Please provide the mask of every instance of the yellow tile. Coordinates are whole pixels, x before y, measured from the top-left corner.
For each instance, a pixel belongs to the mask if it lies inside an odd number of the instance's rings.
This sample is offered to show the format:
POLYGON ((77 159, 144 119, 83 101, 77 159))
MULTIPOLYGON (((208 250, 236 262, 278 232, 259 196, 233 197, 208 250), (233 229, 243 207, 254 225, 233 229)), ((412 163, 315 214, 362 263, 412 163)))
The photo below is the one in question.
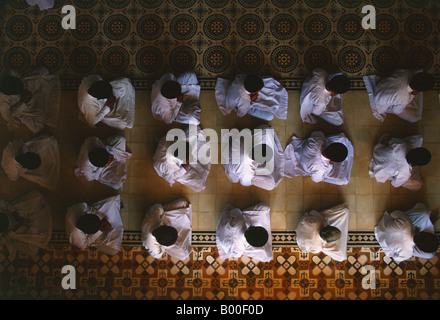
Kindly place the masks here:
POLYGON ((270 218, 271 230, 279 230, 283 231, 286 230, 286 212, 284 211, 275 211, 271 210, 270 214, 270 218))
POLYGON ((372 195, 373 193, 373 181, 371 178, 367 177, 368 178, 362 177, 357 177, 356 180, 356 194, 361 195, 372 195))
POLYGON ((374 195, 374 200, 373 210, 371 211, 376 211, 385 212, 385 211, 390 209, 392 203, 391 198, 389 195, 374 195))
POLYGON ((320 194, 320 183, 317 183, 313 181, 310 177, 305 177, 304 180, 304 194, 307 195, 320 194))
POLYGON ((205 195, 201 194, 200 196, 199 194, 199 211, 202 212, 212 212, 216 211, 216 208, 215 195, 205 195))
POLYGON ((286 188, 286 193, 289 194, 299 195, 303 194, 304 187, 303 186, 304 182, 304 178, 303 177, 299 177, 287 178, 286 177, 282 180, 285 182, 286 188))
POLYGON ((374 200, 374 196, 372 195, 356 195, 356 211, 358 214, 358 218, 360 213, 371 213, 373 210, 374 200))
POLYGON ((277 211, 281 211, 285 212, 286 210, 286 198, 284 194, 273 194, 271 195, 270 196, 270 202, 271 212, 272 210, 277 211))
POLYGON ((321 197, 319 194, 315 195, 304 195, 304 211, 316 210, 320 211, 321 209, 320 207, 321 197))
POLYGON ((304 200, 302 195, 289 195, 286 199, 286 211, 291 212, 302 212, 304 209, 304 200))
POLYGON ((300 210, 302 211, 287 211, 286 216, 286 230, 288 231, 292 231, 296 230, 296 228, 302 216, 305 212, 305 211, 300 210))

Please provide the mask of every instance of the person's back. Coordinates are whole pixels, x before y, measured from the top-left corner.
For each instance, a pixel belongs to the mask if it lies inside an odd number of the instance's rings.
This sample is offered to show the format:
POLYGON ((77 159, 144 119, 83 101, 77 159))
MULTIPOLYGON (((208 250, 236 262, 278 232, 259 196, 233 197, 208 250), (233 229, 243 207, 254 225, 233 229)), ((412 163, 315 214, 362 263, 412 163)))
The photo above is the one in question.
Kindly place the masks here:
POLYGON ((197 126, 190 126, 185 129, 185 139, 178 139, 175 141, 166 141, 166 136, 160 140, 153 158, 153 166, 158 175, 163 178, 172 186, 176 181, 188 187, 197 192, 201 191, 205 188, 207 178, 211 169, 210 150, 210 146, 205 134, 201 128, 197 126), (189 147, 188 149, 190 154, 188 160, 184 160, 174 153, 174 148, 178 149, 178 145, 188 143, 189 147), (205 153, 202 154, 201 150, 205 153))
POLYGON ((301 89, 300 98, 300 114, 303 121, 309 123, 313 124, 317 123, 317 116, 332 124, 338 126, 343 124, 342 99, 342 95, 350 89, 350 82, 346 76, 342 74, 337 74, 329 75, 324 69, 318 68, 313 70, 311 75, 304 82, 301 89))
POLYGON ((57 125, 60 103, 60 83, 58 75, 50 75, 46 68, 41 67, 34 70, 29 74, 23 77, 19 77, 16 75, 10 75, 5 77, 0 80, 0 113, 7 123, 8 129, 13 130, 17 129, 20 125, 24 125, 34 134, 43 130, 46 125, 54 129, 57 125))
POLYGON ((5 148, 2 157, 1 165, 8 177, 14 181, 21 177, 25 179, 36 183, 48 189, 53 190, 57 187, 60 173, 60 155, 57 140, 53 137, 45 134, 34 138, 26 142, 19 140, 11 141, 5 148))
POLYGON ((348 206, 346 203, 319 212, 315 210, 311 210, 303 215, 296 228, 297 242, 300 249, 305 252, 316 253, 322 252, 329 256, 336 261, 342 261, 347 259, 347 241, 348 235, 349 211, 348 206))
POLYGON ((363 78, 369 95, 370 105, 374 116, 383 122, 387 113, 394 114, 403 119, 410 122, 417 122, 422 118, 423 104, 423 92, 430 90, 433 88, 435 82, 434 77, 430 74, 419 70, 414 72, 404 69, 397 69, 389 77, 381 78, 374 75, 364 76, 363 78))
POLYGON ((268 262, 272 260, 273 255, 272 248, 272 238, 270 227, 270 207, 264 203, 259 203, 242 211, 230 205, 225 207, 219 220, 216 231, 216 240, 219 253, 221 259, 234 258, 245 256, 264 262, 268 262))
POLYGON ((83 144, 80 151, 77 162, 77 167, 74 171, 76 176, 83 176, 89 181, 96 180, 115 189, 121 189, 126 180, 127 174, 127 160, 131 157, 131 153, 126 151, 126 140, 124 136, 116 135, 105 140, 106 144, 98 138, 93 136, 86 139, 83 144))
POLYGON ((175 258, 181 260, 185 260, 190 254, 192 250, 191 246, 192 226, 192 206, 185 198, 180 198, 165 205, 157 204, 151 207, 146 213, 142 222, 141 231, 141 240, 143 245, 154 258, 159 259, 166 253, 175 258))
POLYGON ((38 253, 39 248, 45 248, 50 241, 52 230, 52 217, 51 208, 44 199, 42 193, 36 190, 32 190, 16 200, 10 203, 0 199, 0 245, 7 245, 10 254, 14 255, 15 251, 19 251, 20 253, 33 256, 38 253))
POLYGON ((123 228, 122 220, 120 215, 121 203, 120 195, 106 198, 91 205, 84 202, 73 205, 67 209, 65 220, 67 238, 71 244, 81 249, 86 249, 91 247, 95 247, 100 251, 107 254, 113 255, 118 253, 122 244, 123 228))
POLYGON ((418 203, 412 208, 404 212, 399 210, 396 210, 390 213, 386 211, 374 230, 376 238, 385 254, 387 256, 399 262, 410 259, 412 257, 418 257, 428 259, 433 257, 439 246, 439 241, 434 232, 434 223, 431 217, 431 212, 423 203, 418 203))
MULTIPOLYGON (((289 177, 309 175, 314 182, 321 182, 332 172, 334 164, 343 163, 348 158, 352 156, 349 151, 348 147, 344 144, 340 142, 335 142, 327 143, 327 139, 322 132, 316 131, 318 132, 313 132, 310 138, 302 140, 293 136, 284 153, 285 163, 285 176, 289 177)), ((344 167, 344 170, 351 171, 351 165, 344 167)))
POLYGON ((100 75, 93 74, 83 78, 78 91, 78 105, 83 118, 89 126, 94 127, 101 122, 111 127, 121 129, 130 128, 134 125, 135 105, 135 91, 129 79, 125 78, 116 79, 111 81, 104 80, 100 75))
POLYGON ((390 180, 393 187, 405 187, 409 189, 416 190, 420 189, 422 185, 421 181, 415 166, 425 166, 431 161, 431 153, 426 149, 421 147, 423 140, 422 136, 412 136, 404 139, 394 138, 385 133, 379 140, 375 146, 372 159, 369 168, 369 176, 375 178, 377 182, 382 183, 390 180))
POLYGON ((173 122, 177 122, 185 124, 193 124, 197 125, 200 123, 199 119, 201 110, 199 102, 200 91, 201 87, 198 83, 197 76, 192 72, 186 72, 176 76, 171 73, 166 73, 158 80, 153 83, 151 95, 151 109, 154 119, 161 121, 167 124, 171 124, 173 122))

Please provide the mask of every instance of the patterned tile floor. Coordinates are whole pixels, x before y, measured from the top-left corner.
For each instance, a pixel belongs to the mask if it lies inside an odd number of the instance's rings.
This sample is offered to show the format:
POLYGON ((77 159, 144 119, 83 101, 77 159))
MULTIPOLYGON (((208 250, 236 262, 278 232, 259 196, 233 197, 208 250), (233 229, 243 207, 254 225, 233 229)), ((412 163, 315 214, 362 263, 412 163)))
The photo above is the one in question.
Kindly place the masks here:
MULTIPOLYGON (((40 63, 60 75, 63 83, 62 114, 58 128, 47 131, 58 139, 62 155, 62 170, 59 187, 53 192, 42 190, 52 207, 54 233, 50 246, 35 257, 9 256, 5 248, 0 250, 0 299, 207 299, 344 300, 359 299, 440 299, 439 254, 429 261, 414 259, 398 264, 385 257, 375 241, 372 231, 384 210, 409 209, 416 201, 424 202, 434 211, 440 207, 440 187, 439 80, 435 90, 426 95, 423 120, 416 124, 403 124, 399 118, 389 116, 383 124, 372 117, 361 76, 371 72, 384 73, 398 65, 422 67, 439 76, 440 26, 440 3, 436 0, 269 0, 163 0, 56 0, 54 9, 43 12, 26 4, 25 0, 0 1, 1 24, 0 71, 11 67, 23 72, 40 63), (231 184, 220 165, 213 166, 204 192, 196 193, 180 185, 170 187, 154 173, 151 158, 159 139, 170 128, 152 119, 149 107, 151 83, 166 71, 178 71, 189 67, 196 71, 201 83, 202 127, 213 129, 255 127, 263 122, 249 117, 222 116, 216 105, 213 89, 216 77, 249 70, 274 74, 282 78, 289 93, 289 119, 270 121, 284 147, 293 134, 304 138, 317 128, 328 133, 344 131, 354 144, 356 158, 349 185, 343 187, 312 183, 309 178, 284 179, 276 190, 270 192, 231 184), (77 119, 76 93, 81 77, 90 72, 96 72, 110 78, 124 74, 132 78, 136 89, 136 121, 133 129, 124 131, 132 157, 129 162, 129 176, 121 194, 125 206, 121 213, 125 228, 124 249, 113 258, 93 251, 80 251, 70 247, 64 237, 64 216, 67 207, 81 201, 92 202, 115 193, 107 187, 76 178, 73 173, 74 163, 83 140, 91 134, 103 137, 113 134, 114 130, 100 125, 93 131, 77 119), (245 207, 263 200, 271 205, 271 225, 276 237, 273 263, 262 263, 245 259, 219 261, 213 236, 220 212, 227 203, 245 207), (413 193, 374 182, 368 176, 367 170, 373 144, 386 131, 398 136, 420 133, 433 154, 433 162, 421 172, 425 185, 420 192, 413 193), (166 256, 159 260, 152 259, 140 245, 139 236, 140 223, 147 208, 158 201, 164 203, 184 195, 193 205, 194 254, 186 261, 180 262, 166 256), (302 124, 299 118, 299 90, 306 70, 320 65, 337 66, 352 78, 352 90, 344 96, 344 126, 336 129, 322 122, 314 126, 302 124), (350 248, 348 261, 337 263, 322 255, 304 255, 297 251, 293 231, 300 216, 309 209, 324 209, 346 200, 350 208, 350 248), (77 9, 77 30, 65 30, 60 27, 61 6, 72 3, 77 9), (377 30, 360 29, 361 7, 370 3, 377 8, 377 30), (77 269, 77 290, 63 290, 61 268, 68 263, 77 269), (373 266, 377 272, 376 290, 363 290, 361 266, 373 266)), ((36 185, 22 180, 12 183, 0 172, 0 198, 14 200, 36 185)), ((29 138, 31 134, 24 129, 9 133, 2 122, 0 126, 0 146, 17 137, 29 138)))
POLYGON ((13 259, 8 258, 5 250, 0 251, 0 299, 112 299, 150 300, 154 299, 187 300, 302 300, 390 300, 413 299, 440 300, 439 255, 429 260, 419 259, 411 259, 398 264, 386 257, 378 249, 357 247, 349 249, 347 261, 337 262, 322 254, 312 255, 300 253, 296 247, 279 247, 274 249, 274 259, 269 263, 263 263, 244 257, 239 259, 219 260, 216 247, 205 247, 195 248, 193 254, 183 262, 166 256, 160 259, 151 258, 143 247, 135 246, 124 247, 119 254, 111 257, 93 250, 84 251, 72 249, 70 245, 52 245, 37 256, 32 258, 18 256, 13 259), (65 290, 62 286, 62 280, 66 273, 61 273, 63 265, 72 265, 76 271, 76 288, 65 290), (363 288, 362 281, 368 272, 363 267, 375 269, 375 288, 363 288))

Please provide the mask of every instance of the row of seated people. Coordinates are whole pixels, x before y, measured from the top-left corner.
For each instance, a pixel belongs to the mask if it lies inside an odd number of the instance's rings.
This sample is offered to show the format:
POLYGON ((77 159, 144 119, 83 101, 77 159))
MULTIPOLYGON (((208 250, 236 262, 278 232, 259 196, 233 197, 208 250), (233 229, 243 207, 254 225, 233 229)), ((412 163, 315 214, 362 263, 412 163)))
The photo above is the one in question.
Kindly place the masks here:
MULTIPOLYGON (((54 127, 58 119, 60 94, 60 83, 57 75, 50 75, 46 68, 38 68, 22 79, 13 73, 0 79, 0 113, 7 123, 9 129, 13 129, 22 124, 26 126, 34 133, 41 131, 45 126, 54 127)), ((232 80, 218 78, 215 87, 215 95, 220 111, 225 115, 235 111, 239 117, 249 115, 269 121, 275 117, 286 120, 288 111, 288 97, 287 92, 280 82, 271 77, 239 74, 232 80)), ((433 88, 435 81, 432 75, 422 71, 396 70, 391 76, 383 78, 375 75, 365 76, 364 80, 369 96, 372 113, 377 119, 384 121, 386 114, 392 113, 407 121, 416 122, 421 119, 423 107, 423 92, 433 88)), ((92 127, 101 122, 109 126, 121 129, 132 128, 135 116, 135 91, 129 79, 125 77, 106 82, 100 75, 92 74, 83 79, 78 90, 78 103, 81 118, 92 127)), ((188 124, 199 124, 201 109, 199 99, 201 89, 196 75, 192 71, 176 76, 168 72, 153 84, 151 94, 151 107, 153 118, 169 124, 173 122, 188 124)), ((324 69, 315 69, 309 77, 304 80, 300 96, 300 115, 303 121, 314 124, 319 117, 337 126, 343 124, 342 94, 350 90, 350 80, 343 74, 328 74, 324 69)))
MULTIPOLYGON (((237 258, 245 256, 264 262, 269 262, 273 259, 272 238, 270 223, 270 207, 263 202, 242 210, 228 204, 222 212, 216 230, 216 243, 220 259, 237 258)), ((437 218, 424 204, 418 203, 408 211, 385 212, 374 231, 376 239, 387 256, 399 262, 415 257, 429 259, 433 257, 439 246, 439 241, 434 232, 434 223, 437 218)), ((110 255, 118 254, 121 248, 124 229, 120 214, 121 204, 120 196, 116 195, 102 200, 90 205, 84 202, 68 207, 65 219, 66 237, 72 245, 83 250, 94 248, 103 253, 110 255)), ((33 190, 17 200, 10 203, 0 199, 0 245, 7 246, 11 255, 15 255, 17 251, 29 255, 36 255, 39 249, 47 246, 51 236, 51 209, 39 191, 33 190)), ((179 260, 184 260, 190 257, 192 250, 191 242, 192 236, 192 206, 184 197, 167 204, 155 204, 145 214, 141 228, 141 243, 154 259, 160 259, 166 254, 179 260)), ((336 261, 343 261, 347 259, 347 249, 349 218, 349 208, 345 203, 322 211, 312 210, 302 216, 295 230, 297 245, 301 251, 316 254, 322 252, 336 261)))
MULTIPOLYGON (((252 148, 244 149, 242 141, 227 144, 222 153, 229 162, 223 163, 226 175, 231 182, 247 186, 254 186, 267 190, 274 190, 284 177, 310 176, 314 182, 325 182, 337 185, 349 184, 354 156, 353 146, 343 133, 327 135, 319 131, 312 133, 311 137, 303 140, 293 137, 284 152, 273 128, 263 125, 254 130, 252 148), (269 134, 275 138, 272 143, 268 138, 269 134)), ((207 137, 198 126, 196 130, 186 130, 185 140, 167 141, 165 136, 159 142, 153 161, 155 172, 172 186, 177 182, 186 186, 197 192, 204 190, 211 167, 210 143, 199 136, 207 137), (204 151, 207 155, 206 163, 200 156, 204 151)), ((423 185, 418 168, 431 162, 431 152, 422 146, 423 140, 422 136, 416 135, 401 139, 384 134, 375 146, 369 168, 369 175, 381 184, 389 180, 394 187, 402 187, 415 191, 420 190, 423 185)), ((60 172, 60 154, 57 139, 47 134, 43 134, 26 141, 19 139, 12 141, 4 148, 0 165, 10 180, 26 179, 50 190, 57 189, 60 172)), ((76 176, 83 177, 88 181, 94 180, 117 190, 122 188, 127 178, 127 163, 132 154, 127 150, 126 139, 123 135, 116 135, 102 140, 95 136, 87 137, 79 151, 74 172, 76 176)))

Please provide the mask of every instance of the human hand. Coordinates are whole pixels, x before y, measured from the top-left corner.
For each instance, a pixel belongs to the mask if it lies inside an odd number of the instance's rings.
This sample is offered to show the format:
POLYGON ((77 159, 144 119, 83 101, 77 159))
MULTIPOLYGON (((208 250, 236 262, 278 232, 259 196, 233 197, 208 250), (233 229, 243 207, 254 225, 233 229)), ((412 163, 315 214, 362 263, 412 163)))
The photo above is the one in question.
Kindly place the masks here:
POLYGON ((109 155, 109 159, 107 165, 108 165, 114 161, 115 161, 114 155, 110 154, 109 155))
POLYGON ((32 98, 32 93, 25 89, 24 89, 21 95, 22 99, 22 100, 26 105, 32 98))
POLYGON ((254 93, 250 93, 250 95, 251 103, 255 102, 258 98, 258 96, 259 92, 252 92, 254 93))
POLYGON ((112 110, 116 101, 116 97, 113 95, 112 96, 108 98, 105 105, 106 105, 112 110))
POLYGON ((101 226, 100 231, 104 232, 107 231, 111 230, 112 228, 111 224, 109 223, 107 219, 106 220, 105 218, 101 220, 101 226))

